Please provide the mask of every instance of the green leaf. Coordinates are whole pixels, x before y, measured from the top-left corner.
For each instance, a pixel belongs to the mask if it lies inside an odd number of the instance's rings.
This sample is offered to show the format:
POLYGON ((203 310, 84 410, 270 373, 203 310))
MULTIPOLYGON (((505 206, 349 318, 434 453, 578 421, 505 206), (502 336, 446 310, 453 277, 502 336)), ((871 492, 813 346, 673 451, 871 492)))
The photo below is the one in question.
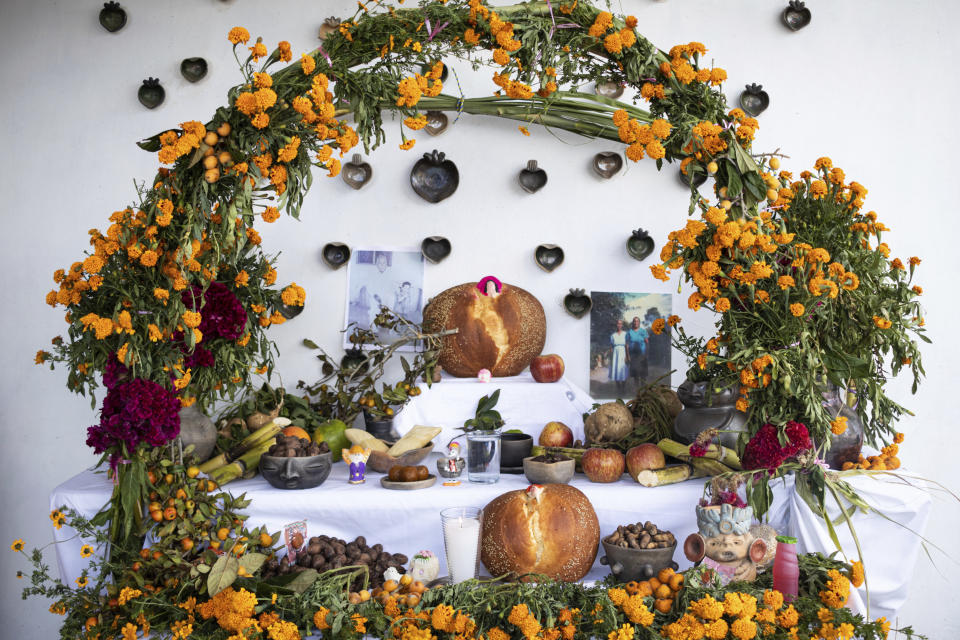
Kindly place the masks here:
POLYGON ((207 580, 207 589, 210 596, 213 596, 231 585, 236 579, 238 570, 240 565, 236 558, 229 554, 223 554, 217 561, 210 570, 207 580))
POLYGON ((253 574, 260 568, 267 559, 267 555, 260 553, 249 553, 243 555, 239 560, 239 565, 243 567, 248 573, 253 574))
POLYGON ((303 339, 302 344, 307 347, 313 349, 320 349, 320 348, 316 343, 309 339, 303 339))

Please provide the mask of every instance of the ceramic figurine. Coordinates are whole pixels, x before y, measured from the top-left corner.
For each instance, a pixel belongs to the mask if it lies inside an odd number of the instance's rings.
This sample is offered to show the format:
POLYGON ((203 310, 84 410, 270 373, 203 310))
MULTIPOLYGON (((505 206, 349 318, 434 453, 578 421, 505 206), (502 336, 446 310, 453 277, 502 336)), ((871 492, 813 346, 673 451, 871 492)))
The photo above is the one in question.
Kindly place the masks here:
POLYGON ((758 565, 764 559, 767 549, 766 543, 761 539, 755 539, 750 529, 754 511, 748 506, 740 507, 726 503, 715 505, 697 506, 696 511, 699 533, 690 534, 684 544, 684 551, 689 561, 697 563, 703 561, 704 565, 714 570, 724 584, 734 581, 751 581, 755 579, 758 565))
POLYGON ((341 453, 344 461, 348 462, 350 471, 349 483, 354 484, 360 484, 365 482, 364 478, 366 463, 371 453, 371 449, 355 444, 348 449, 344 448, 341 453))
POLYGON ((460 476, 466 463, 460 454, 460 444, 457 442, 452 442, 449 446, 446 454, 443 459, 438 461, 438 470, 444 478, 456 478, 460 476))
POLYGON ((391 580, 398 583, 401 579, 401 575, 396 567, 390 567, 383 573, 384 583, 391 580))
POLYGON ((439 574, 440 569, 438 557, 432 552, 428 550, 422 550, 413 556, 410 562, 410 574, 414 581, 420 581, 426 584, 436 579, 439 574))
POLYGON ((489 370, 484 368, 479 371, 477 375, 478 381, 482 383, 487 383, 491 381, 492 375, 489 370))

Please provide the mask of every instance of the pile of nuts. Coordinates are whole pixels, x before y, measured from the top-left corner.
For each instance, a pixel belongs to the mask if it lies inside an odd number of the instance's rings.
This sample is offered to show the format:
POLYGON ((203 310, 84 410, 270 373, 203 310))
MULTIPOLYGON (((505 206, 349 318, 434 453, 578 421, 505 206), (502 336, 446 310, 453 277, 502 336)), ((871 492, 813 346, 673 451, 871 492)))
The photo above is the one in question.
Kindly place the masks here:
POLYGON ((640 523, 618 526, 616 531, 606 538, 607 542, 623 548, 640 549, 652 549, 669 547, 675 544, 676 540, 672 532, 659 530, 655 524, 647 520, 642 526, 640 523))
MULTIPOLYGON (((279 560, 272 558, 265 565, 264 578, 311 569, 321 572, 346 566, 363 565, 369 567, 369 582, 372 587, 380 587, 383 583, 383 574, 389 568, 394 566, 400 574, 405 572, 404 566, 408 561, 407 555, 385 552, 381 544, 367 545, 365 536, 358 536, 353 542, 347 543, 343 540, 323 535, 310 538, 307 545, 303 546, 303 535, 297 532, 290 541, 298 551, 284 556, 279 560)), ((357 586, 361 583, 358 577, 357 586)))
POLYGON ((318 443, 313 442, 294 436, 278 435, 276 443, 269 448, 267 454, 269 456, 282 457, 305 457, 319 455, 330 451, 328 443, 324 442, 318 443))

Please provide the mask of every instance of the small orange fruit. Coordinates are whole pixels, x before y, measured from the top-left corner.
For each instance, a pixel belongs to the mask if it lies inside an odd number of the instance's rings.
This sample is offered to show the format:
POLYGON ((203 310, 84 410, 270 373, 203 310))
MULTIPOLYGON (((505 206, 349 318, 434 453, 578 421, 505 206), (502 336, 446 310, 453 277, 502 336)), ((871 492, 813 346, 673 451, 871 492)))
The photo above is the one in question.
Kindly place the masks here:
POLYGON ((661 569, 657 577, 661 583, 668 583, 669 579, 675 573, 672 568, 666 567, 668 568, 661 569))
POLYGON ((167 507, 163 512, 164 518, 169 521, 174 520, 177 516, 177 512, 175 508, 171 507, 167 507))
POLYGON ((272 536, 266 533, 261 533, 259 538, 260 546, 264 547, 268 547, 272 545, 273 541, 272 536))
POLYGON ((152 557, 154 561, 156 561, 160 560, 163 556, 163 554, 158 550, 156 550, 152 552, 152 557))
POLYGON ((194 546, 194 541, 190 538, 185 538, 181 540, 181 545, 184 551, 190 551, 194 546))
POLYGON ((182 499, 180 500, 186 499, 187 495, 183 488, 178 488, 175 495, 177 499, 182 499))
POLYGON ((150 511, 150 516, 154 521, 159 522, 163 520, 163 512, 158 509, 156 510, 150 511))
POLYGON ((140 557, 144 559, 148 559, 150 556, 150 550, 147 548, 143 548, 139 553, 140 557))
POLYGON ((197 466, 190 466, 186 471, 186 475, 191 479, 195 478, 199 475, 200 471, 197 466))
POLYGON ((406 596, 404 604, 409 608, 416 607, 420 600, 420 595, 413 593, 406 596))
POLYGON ((229 529, 225 527, 221 527, 217 532, 217 538, 222 541, 228 537, 229 533, 229 529))
POLYGON ((303 439, 310 441, 310 437, 308 433, 302 428, 297 426, 289 426, 283 429, 283 435, 290 437, 290 436, 294 436, 303 439))
POLYGON ((404 575, 400 577, 400 585, 404 587, 408 586, 412 584, 413 580, 411 576, 407 574, 404 575))
POLYGON ((684 580, 684 574, 676 573, 670 577, 669 583, 670 589, 674 591, 678 591, 683 588, 684 580))
POLYGON ((388 593, 395 591, 399 586, 397 582, 393 580, 386 580, 383 585, 383 590, 388 593))
POLYGON ((131 567, 134 572, 138 572, 142 566, 141 562, 137 561, 136 563, 135 561, 131 567))
POLYGON ((361 590, 359 593, 361 603, 362 602, 366 602, 370 599, 371 595, 369 591, 367 590, 361 590))
POLYGON ((219 140, 219 136, 213 131, 208 131, 205 136, 203 140, 205 144, 212 146, 216 144, 219 140))
POLYGON ((654 595, 658 599, 667 599, 672 598, 673 594, 668 584, 661 584, 655 591, 654 595))
POLYGON ((673 603, 673 599, 657 599, 654 606, 657 611, 663 613, 667 613, 671 610, 673 603))
POLYGON ((643 581, 638 584, 638 589, 637 593, 642 597, 647 597, 652 595, 653 591, 650 585, 649 581, 643 581))
POLYGON ((662 584, 657 577, 653 577, 648 580, 651 590, 655 593, 658 587, 662 584))
POLYGON ((231 128, 230 124, 227 122, 223 122, 216 130, 216 132, 221 138, 230 134, 231 128))
POLYGON ((629 581, 624 585, 624 589, 629 595, 633 595, 638 592, 639 586, 636 581, 629 581))
POLYGON ((168 485, 172 484, 174 479, 173 475, 168 473, 164 477, 164 482, 168 485))
POLYGON ((87 620, 85 624, 86 628, 89 629, 97 625, 98 624, 98 620, 96 617, 92 616, 87 619, 87 620))

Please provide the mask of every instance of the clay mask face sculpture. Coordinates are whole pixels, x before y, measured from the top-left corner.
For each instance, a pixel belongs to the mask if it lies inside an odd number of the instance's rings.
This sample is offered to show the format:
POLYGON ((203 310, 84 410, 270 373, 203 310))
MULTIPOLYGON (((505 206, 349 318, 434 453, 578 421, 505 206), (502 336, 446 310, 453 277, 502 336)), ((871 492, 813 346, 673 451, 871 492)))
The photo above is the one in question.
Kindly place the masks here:
POLYGON ((260 466, 260 470, 264 477, 274 487, 285 489, 304 489, 316 487, 323 483, 330 473, 332 461, 332 454, 327 453, 316 456, 289 458, 262 455, 260 466))
POLYGON ((705 565, 715 570, 724 582, 737 581, 752 581, 756 576, 757 564, 763 560, 766 553, 766 543, 761 539, 755 539, 750 530, 753 513, 752 508, 746 507, 739 508, 729 504, 716 505, 696 508, 699 532, 690 535, 684 543, 684 553, 691 562, 703 561, 705 565))

